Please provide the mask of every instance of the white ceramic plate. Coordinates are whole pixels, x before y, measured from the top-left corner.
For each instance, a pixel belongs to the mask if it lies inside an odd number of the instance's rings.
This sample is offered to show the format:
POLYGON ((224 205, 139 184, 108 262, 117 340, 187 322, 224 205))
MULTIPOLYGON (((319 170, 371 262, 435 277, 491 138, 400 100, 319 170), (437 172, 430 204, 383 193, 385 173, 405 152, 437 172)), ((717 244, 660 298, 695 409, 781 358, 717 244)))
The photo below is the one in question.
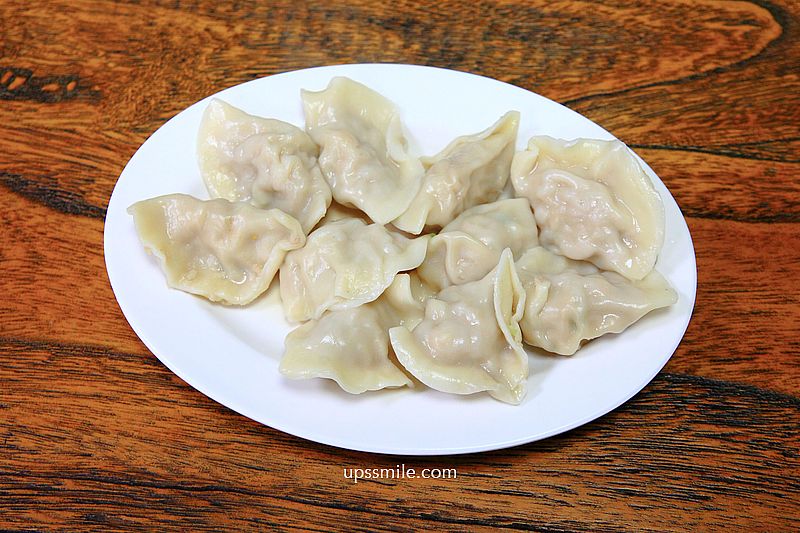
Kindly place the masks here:
MULTIPOLYGON (((520 406, 509 406, 482 394, 467 397, 443 394, 429 389, 384 391, 352 396, 328 380, 288 381, 277 372, 284 338, 290 327, 284 320, 275 288, 251 306, 239 309, 214 305, 200 298, 169 288, 155 260, 144 252, 125 208, 139 200, 176 191, 207 199, 195 159, 195 138, 208 99, 198 102, 168 121, 141 146, 122 172, 109 203, 105 229, 105 255, 110 281, 121 309, 138 336, 167 367, 198 390, 231 409, 271 427, 307 439, 349 449, 394 454, 425 455, 454 454, 503 448, 556 435, 602 416, 635 395, 658 373, 679 344, 693 309, 696 285, 695 256, 688 228, 672 196, 651 169, 647 168, 666 206, 666 239, 657 267, 679 292, 677 305, 650 314, 620 335, 610 335, 592 342, 570 358, 532 354, 528 396, 520 406)), ((421 66, 380 64, 330 66, 285 73, 235 86, 214 95, 253 114, 277 118, 303 127, 300 89, 322 90, 333 76, 348 76, 377 90, 399 105, 408 128, 425 154, 433 154, 457 136, 482 130, 511 108, 522 112, 518 148, 522 148, 530 136, 540 133, 563 138, 613 138, 608 132, 582 116, 550 100, 517 87, 472 74, 421 66)))

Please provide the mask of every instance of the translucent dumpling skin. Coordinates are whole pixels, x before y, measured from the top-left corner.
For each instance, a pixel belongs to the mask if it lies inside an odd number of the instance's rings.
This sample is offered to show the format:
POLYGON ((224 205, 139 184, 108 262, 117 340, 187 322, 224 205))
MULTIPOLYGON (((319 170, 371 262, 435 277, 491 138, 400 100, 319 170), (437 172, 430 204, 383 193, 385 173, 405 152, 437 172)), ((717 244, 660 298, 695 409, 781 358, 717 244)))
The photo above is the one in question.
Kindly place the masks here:
POLYGON ((214 301, 228 304, 243 305, 252 301, 267 289, 288 251, 303 247, 305 236, 298 222, 290 216, 277 209, 263 210, 244 202, 232 202, 222 199, 203 201, 184 194, 172 194, 138 202, 129 207, 128 212, 133 216, 137 232, 144 248, 157 257, 171 287, 202 296, 214 301))
POLYGON ((529 248, 538 245, 536 220, 526 199, 517 198, 499 201, 470 208, 462 213, 431 239, 426 258, 418 270, 420 277, 433 288, 440 290, 451 285, 457 285, 481 279, 496 266, 502 252, 506 248, 510 248, 513 255, 518 257, 529 248))
POLYGON ((411 152, 396 107, 387 99, 365 86, 347 78, 335 77, 325 90, 317 92, 302 91, 306 127, 311 137, 320 147, 319 165, 329 184, 335 200, 345 206, 354 207, 366 213, 373 222, 387 224, 406 210, 419 189, 424 168, 419 158, 411 152))
POLYGON ((295 322, 321 318, 323 312, 329 309, 341 309, 354 307, 376 300, 392 282, 397 273, 412 270, 422 262, 427 250, 428 237, 409 239, 399 234, 391 232, 379 224, 366 224, 360 219, 346 218, 321 226, 309 235, 306 246, 288 254, 280 272, 280 291, 286 317, 295 322))
POLYGON ((567 141, 542 136, 530 138, 528 150, 517 153, 512 164, 511 177, 516 196, 530 200, 539 227, 541 244, 552 251, 572 259, 588 261, 605 270, 614 271, 632 280, 642 280, 653 268, 663 243, 665 218, 662 201, 646 173, 630 150, 622 142, 585 139, 567 141))
POLYGON ((328 311, 318 320, 309 321, 290 332, 286 339, 286 349, 280 364, 280 372, 290 379, 326 378, 335 380, 344 391, 355 394, 392 387, 412 386, 412 382, 389 358, 389 329, 401 325, 412 328, 422 319, 424 311, 423 299, 414 286, 419 284, 408 274, 399 274, 388 288, 377 300, 357 307, 328 311))
POLYGON ((506 114, 486 130, 477 134, 457 138, 436 156, 422 159, 426 169, 420 190, 406 212, 392 223, 400 229, 418 235, 427 226, 442 228, 465 210, 473 206, 494 201, 499 197, 508 180, 516 141, 519 122, 519 112, 513 111, 506 114))
POLYGON ((303 130, 282 121, 254 116, 220 100, 213 99, 204 113, 198 135, 198 159, 201 173, 209 193, 214 197, 235 201, 247 201, 258 207, 280 209, 298 220, 306 233, 322 218, 331 202, 331 192, 317 164, 318 147, 303 130))
POLYGON ((663 276, 653 269, 643 280, 633 281, 612 272, 601 271, 589 263, 571 260, 552 253, 541 247, 530 250, 517 261, 517 271, 527 294, 525 311, 520 324, 525 343, 562 355, 572 355, 580 348, 583 341, 593 339, 609 333, 619 333, 653 310, 674 304, 677 300, 677 295, 663 276))
POLYGON ((469 394, 486 391, 494 398, 512 404, 519 404, 527 392, 528 358, 522 346, 522 338, 518 323, 522 316, 525 302, 525 292, 518 279, 510 250, 504 250, 496 267, 483 279, 462 285, 449 287, 427 301, 424 319, 412 330, 402 326, 390 329, 391 342, 399 361, 408 372, 431 388, 453 394, 469 394))

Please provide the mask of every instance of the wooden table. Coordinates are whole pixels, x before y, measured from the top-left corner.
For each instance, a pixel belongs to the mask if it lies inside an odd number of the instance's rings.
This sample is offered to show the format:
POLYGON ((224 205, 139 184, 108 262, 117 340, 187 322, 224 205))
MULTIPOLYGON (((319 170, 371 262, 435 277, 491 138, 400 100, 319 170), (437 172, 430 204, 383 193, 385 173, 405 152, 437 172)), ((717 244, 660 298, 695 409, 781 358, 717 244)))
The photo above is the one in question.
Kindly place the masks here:
POLYGON ((0 529, 129 529, 384 529, 689 530, 717 529, 787 531, 800 529, 800 364, 800 5, 795 0, 628 2, 396 2, 217 2, 208 0, 119 2, 4 0, 0 5, 0 213, 0 529), (106 277, 102 247, 104 211, 118 174, 139 145, 167 119, 206 95, 247 80, 304 67, 345 62, 407 62, 471 71, 512 83, 561 102, 601 124, 638 151, 665 181, 686 215, 696 246, 699 276, 697 304, 686 337, 662 373, 634 399, 601 419, 548 440, 497 452, 451 457, 390 457, 341 450, 292 437, 253 422, 208 399, 173 375, 140 342, 119 311, 106 277), (353 482, 342 475, 345 468, 393 468, 397 463, 416 468, 457 468, 457 480, 412 479, 353 482))

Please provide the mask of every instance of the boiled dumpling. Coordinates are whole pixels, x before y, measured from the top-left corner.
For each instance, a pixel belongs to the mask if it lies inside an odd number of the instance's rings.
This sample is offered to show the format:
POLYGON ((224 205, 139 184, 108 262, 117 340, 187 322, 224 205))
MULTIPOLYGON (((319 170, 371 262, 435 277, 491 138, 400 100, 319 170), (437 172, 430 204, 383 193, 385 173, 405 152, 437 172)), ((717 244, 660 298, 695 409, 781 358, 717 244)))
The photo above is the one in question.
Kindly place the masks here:
POLYGON ((522 339, 518 323, 522 316, 525 304, 525 293, 516 274, 511 250, 505 249, 495 269, 481 280, 447 288, 427 301, 424 320, 412 330, 402 326, 393 328, 389 331, 393 348, 399 361, 413 376, 434 389, 455 394, 468 394, 486 391, 495 398, 508 403, 519 404, 527 391, 528 359, 521 343, 522 339))
POLYGON ((323 177, 317 163, 318 148, 307 133, 292 125, 281 121, 254 116, 215 98, 207 107, 202 120, 198 136, 198 158, 202 176, 211 195, 233 201, 248 201, 257 207, 280 209, 298 220, 306 233, 321 219, 331 201, 330 189, 323 177))
POLYGON ((397 233, 390 232, 380 224, 367 225, 359 219, 347 218, 321 226, 310 234, 305 247, 288 254, 280 272, 280 292, 286 316, 290 321, 302 321, 320 318, 324 310, 354 307, 377 299, 392 282, 398 272, 414 269, 424 260, 429 237, 409 239, 397 233))
POLYGON ((573 259, 589 261, 605 270, 612 270, 630 279, 643 279, 653 268, 663 243, 665 217, 662 201, 649 178, 631 151, 622 142, 584 139, 568 141, 543 136, 530 138, 528 150, 517 153, 512 164, 511 176, 516 195, 530 200, 539 227, 541 243, 552 251, 573 259))
POLYGON ((429 245, 426 259, 418 270, 420 277, 427 283, 438 290, 451 285, 457 285, 481 279, 496 265, 502 251, 509 247, 516 258, 526 250, 538 244, 536 222, 527 199, 515 198, 473 207, 465 211, 443 229, 441 233, 433 237, 429 245))
POLYGON ((315 142, 320 145, 319 164, 337 202, 363 210, 375 223, 386 224, 406 210, 419 189, 424 169, 419 159, 410 152, 397 109, 390 101, 374 91, 348 78, 335 77, 325 90, 319 92, 301 91, 307 130, 315 142))
POLYGON ((663 276, 654 270, 639 281, 632 281, 613 272, 601 271, 589 263, 571 260, 552 253, 541 247, 530 250, 517 261, 517 271, 527 294, 525 312, 520 324, 525 342, 552 352, 564 355, 571 355, 579 349, 583 340, 593 339, 607 333, 619 333, 652 310, 676 303, 677 295, 663 276))
POLYGON ((326 378, 335 380, 345 391, 354 394, 390 387, 413 386, 411 380, 389 360, 389 328, 402 325, 411 329, 422 320, 424 312, 423 296, 415 290, 419 282, 407 274, 400 274, 377 300, 357 307, 325 312, 320 319, 307 322, 289 333, 286 339, 286 349, 279 368, 282 374, 293 379, 326 378))
POLYGON ((224 303, 242 305, 250 302, 266 290, 288 251, 300 248, 305 242, 305 236, 298 222, 290 216, 277 209, 263 210, 244 202, 232 202, 222 199, 203 201, 184 194, 172 194, 138 202, 129 207, 128 212, 132 215, 140 239, 146 249, 157 257, 171 287, 224 303))
POLYGON ((419 234, 425 226, 441 227, 446 225, 467 208, 496 200, 503 190, 508 180, 511 162, 514 155, 520 113, 513 111, 504 115, 493 125, 481 133, 457 138, 436 156, 422 159, 423 164, 427 167, 420 190, 406 212, 393 222, 396 227, 413 234, 419 234))

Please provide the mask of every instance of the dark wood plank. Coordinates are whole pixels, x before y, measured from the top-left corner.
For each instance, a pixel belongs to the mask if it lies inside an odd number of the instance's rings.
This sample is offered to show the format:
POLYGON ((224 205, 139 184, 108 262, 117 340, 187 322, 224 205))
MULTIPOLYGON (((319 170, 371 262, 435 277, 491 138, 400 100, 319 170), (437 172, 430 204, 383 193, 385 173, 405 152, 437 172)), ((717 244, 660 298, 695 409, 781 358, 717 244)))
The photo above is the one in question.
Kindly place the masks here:
MULTIPOLYGON (((653 79, 651 83, 631 88, 566 100, 567 105, 597 121, 625 141, 635 146, 671 147, 699 153, 728 155, 765 161, 798 162, 797 150, 800 139, 800 108, 797 104, 797 95, 800 91, 800 80, 796 74, 800 68, 800 26, 797 3, 780 4, 763 2, 763 9, 768 10, 777 30, 769 44, 755 54, 738 62, 674 80, 653 79)), ((738 19, 747 24, 755 21, 748 19, 738 19)))
POLYGON ((800 271, 800 232, 797 224, 758 224, 709 219, 689 219, 689 226, 694 240, 698 267, 698 289, 695 310, 687 333, 678 350, 668 364, 667 370, 688 373, 751 384, 796 395, 800 389, 800 288, 797 282, 800 271))
POLYGON ((698 152, 677 148, 645 148, 636 148, 637 153, 654 169, 676 199, 684 215, 695 218, 704 218, 742 222, 768 223, 773 222, 800 222, 800 182, 796 178, 800 170, 800 164, 698 152))

